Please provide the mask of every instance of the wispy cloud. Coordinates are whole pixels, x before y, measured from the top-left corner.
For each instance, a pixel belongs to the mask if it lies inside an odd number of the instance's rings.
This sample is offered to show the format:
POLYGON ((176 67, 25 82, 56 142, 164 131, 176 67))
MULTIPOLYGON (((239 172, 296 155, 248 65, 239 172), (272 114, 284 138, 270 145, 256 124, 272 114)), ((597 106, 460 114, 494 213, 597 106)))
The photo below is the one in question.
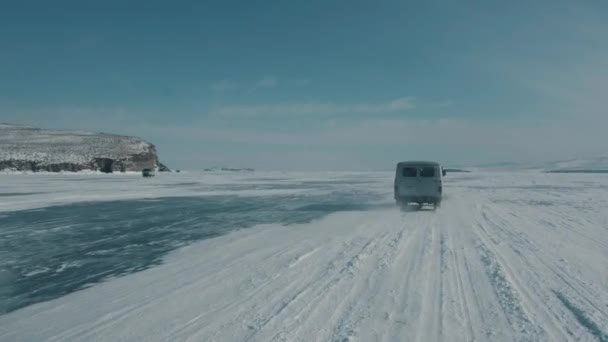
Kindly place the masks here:
POLYGON ((210 111, 210 115, 216 117, 271 117, 294 116, 320 116, 346 114, 372 114, 393 112, 406 111, 415 108, 414 98, 410 97, 403 97, 383 102, 372 103, 339 104, 331 102, 319 102, 280 104, 244 105, 231 105, 218 107, 214 108, 210 111))
MULTIPOLYGON (((140 136, 153 142, 166 141, 160 146, 166 159, 172 161, 172 154, 185 156, 200 155, 201 146, 214 146, 206 148, 208 153, 217 153, 217 160, 205 155, 197 165, 210 165, 224 157, 228 161, 239 161, 248 160, 248 166, 259 167, 265 163, 255 161, 261 155, 267 154, 269 167, 305 167, 309 165, 341 168, 359 167, 390 164, 393 158, 400 158, 404 153, 413 158, 448 159, 460 163, 508 160, 527 161, 546 161, 579 157, 592 157, 605 154, 606 144, 604 131, 608 124, 608 116, 599 116, 592 120, 582 120, 577 117, 565 118, 482 120, 459 118, 447 118, 427 119, 413 117, 387 118, 367 116, 353 121, 348 115, 341 118, 325 117, 313 123, 290 128, 277 126, 270 128, 237 124, 233 121, 220 118, 170 124, 166 122, 142 122, 141 118, 149 114, 125 109, 65 108, 51 110, 47 108, 43 110, 21 111, 0 110, 0 117, 5 121, 49 128, 72 128, 135 135, 140 136), (257 146, 252 153, 231 152, 229 156, 214 150, 223 144, 239 144, 243 146, 257 146), (350 160, 335 149, 352 153, 350 160), (282 157, 272 156, 272 151, 282 151, 282 157)), ((373 106, 387 108, 398 108, 405 105, 399 101, 388 101, 384 103, 353 105, 349 108, 369 108, 373 106)))
POLYGON ((210 85, 210 89, 217 92, 233 91, 240 90, 246 93, 250 93, 259 90, 276 88, 280 86, 299 87, 307 86, 312 82, 308 79, 302 78, 289 78, 281 79, 277 77, 269 75, 267 75, 255 81, 230 80, 226 79, 218 81, 210 85))
MULTIPOLYGON (((577 157, 588 157, 600 155, 605 147, 603 131, 608 123, 608 118, 594 125, 587 121, 542 119, 531 123, 528 119, 510 120, 436 119, 403 118, 403 119, 328 120, 325 125, 303 128, 296 130, 235 128, 205 124, 194 124, 187 126, 169 126, 157 127, 158 132, 154 133, 150 131, 151 135, 175 136, 181 139, 191 139, 202 144, 206 142, 280 147, 289 150, 308 149, 312 151, 322 152, 329 148, 368 149, 378 150, 400 148, 414 154, 419 149, 431 148, 437 151, 438 157, 458 160, 465 155, 472 162, 508 160, 529 161, 546 161, 577 157), (569 137, 566 139, 551 139, 547 137, 569 137)), ((364 159, 374 159, 369 153, 359 156, 364 159)), ((318 159, 310 158, 309 163, 317 163, 318 159)), ((386 158, 390 158, 392 153, 384 153, 386 158)))
MULTIPOLYGON (((608 23, 605 19, 605 11, 599 10, 590 4, 582 2, 568 2, 562 7, 558 6, 547 10, 547 18, 553 18, 550 22, 540 23, 553 29, 537 32, 543 39, 536 38, 532 53, 522 53, 520 49, 501 50, 500 53, 474 55, 475 63, 483 66, 507 82, 515 84, 536 97, 544 112, 551 116, 575 116, 580 119, 584 117, 591 118, 606 115, 605 109, 608 105, 605 93, 608 86, 608 48, 605 43, 605 38, 608 34, 608 23), (551 39, 559 36, 558 40, 551 39)), ((529 30, 514 30, 514 35, 519 38, 516 42, 526 42, 525 38, 530 34, 529 30)))
POLYGON ((241 86, 236 82, 235 82, 228 80, 221 80, 219 81, 214 83, 210 86, 210 90, 211 89, 218 92, 230 91, 235 90, 241 86))
POLYGON ((275 87, 279 85, 279 82, 277 78, 270 76, 266 76, 261 79, 255 83, 253 89, 266 88, 271 88, 275 87))
POLYGON ((294 85, 300 87, 309 85, 311 82, 311 80, 310 79, 300 78, 291 78, 293 79, 289 79, 289 82, 294 85))

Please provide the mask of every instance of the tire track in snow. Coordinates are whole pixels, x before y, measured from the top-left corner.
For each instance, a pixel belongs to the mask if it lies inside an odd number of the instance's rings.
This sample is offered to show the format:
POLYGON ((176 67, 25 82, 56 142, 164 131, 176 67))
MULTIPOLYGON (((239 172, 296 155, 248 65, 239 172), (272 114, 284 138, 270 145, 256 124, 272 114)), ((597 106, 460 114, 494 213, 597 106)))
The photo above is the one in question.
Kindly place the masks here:
MULTIPOLYGON (((286 260, 278 263, 282 268, 264 270, 264 267, 252 273, 254 277, 261 277, 265 279, 243 294, 239 289, 239 298, 224 305, 216 310, 212 310, 199 317, 197 321, 211 320, 211 324, 205 325, 202 330, 199 323, 195 321, 185 327, 176 330, 169 336, 173 339, 184 339, 179 336, 204 336, 204 339, 219 338, 244 329, 247 336, 253 336, 261 329, 259 325, 267 321, 262 310, 270 310, 272 316, 273 308, 276 316, 276 310, 282 311, 302 297, 309 289, 308 285, 314 283, 323 274, 328 277, 329 269, 316 265, 318 259, 303 257, 310 254, 312 248, 298 244, 294 246, 290 245, 278 248, 270 246, 260 251, 266 258, 281 258, 286 260), (213 317, 227 313, 231 312, 231 321, 217 322, 213 321, 213 317), (313 272, 308 272, 298 275, 310 260, 313 272), (260 298, 269 298, 263 309, 258 307, 260 298), (299 260, 297 267, 291 266, 295 260, 299 260), (292 250, 296 253, 285 253, 285 250, 292 250), (190 326, 194 331, 187 333, 190 326), (275 252, 269 255, 268 251, 275 252)), ((351 240, 342 243, 341 248, 336 250, 331 244, 325 246, 330 247, 324 254, 329 263, 345 263, 355 252, 356 244, 351 240)), ((253 266, 258 269, 258 264, 253 266)), ((258 260, 254 256, 253 260, 258 260)))
POLYGON ((579 323, 579 324, 587 329, 589 333, 596 337, 600 342, 608 342, 608 334, 601 329, 595 322, 587 317, 586 313, 575 305, 565 296, 561 292, 554 291, 555 295, 570 312, 579 323))
MULTIPOLYGON (((308 292, 312 294, 307 298, 307 302, 301 307, 292 312, 292 316, 300 317, 305 310, 321 299, 323 294, 338 283, 343 276, 354 269, 359 261, 368 253, 376 243, 377 238, 371 238, 359 249, 352 255, 347 252, 353 251, 353 243, 347 244, 343 244, 343 249, 339 252, 338 257, 333 259, 324 270, 321 274, 314 274, 307 283, 301 284, 301 279, 294 281, 293 284, 299 289, 296 295, 289 297, 285 301, 284 296, 275 294, 274 297, 280 297, 278 309, 273 310, 264 317, 258 318, 254 318, 252 323, 253 331, 245 340, 250 340, 261 332, 267 324, 277 317, 280 313, 296 300, 301 295, 308 292)), ((289 289, 284 292, 289 294, 289 289)))
POLYGON ((369 264, 371 270, 357 274, 357 279, 353 279, 354 285, 361 284, 361 286, 351 286, 348 292, 338 304, 334 308, 334 310, 328 320, 328 332, 321 334, 321 339, 336 341, 350 340, 358 336, 358 329, 362 321, 372 319, 375 314, 372 307, 373 301, 380 292, 382 277, 386 273, 386 269, 394 260, 394 255, 398 252, 396 248, 404 237, 406 228, 403 228, 382 244, 380 250, 383 251, 377 258, 371 259, 369 264), (361 298, 367 298, 363 302, 361 298))
MULTIPOLYGON (((335 261, 330 264, 328 269, 333 269, 338 270, 328 277, 324 275, 314 277, 309 284, 303 286, 303 291, 313 293, 307 297, 307 301, 301 307, 290 310, 290 315, 298 317, 303 316, 307 318, 316 317, 314 313, 322 307, 319 303, 332 294, 332 291, 336 289, 340 283, 353 279, 357 271, 362 265, 373 253, 374 247, 386 239, 388 234, 385 234, 380 237, 371 237, 359 251, 337 265, 335 261), (311 311, 305 312, 310 309, 311 311)), ((255 337, 259 338, 262 336, 258 336, 269 323, 277 319, 279 315, 283 312, 292 301, 288 301, 287 305, 282 305, 279 309, 270 314, 265 318, 259 319, 255 327, 255 333, 251 335, 248 339, 255 337)), ((298 322, 300 326, 304 324, 306 320, 298 322)), ((297 336, 297 327, 293 334, 297 336)))
POLYGON ((320 250, 319 249, 318 247, 317 247, 308 252, 305 253, 295 258, 292 263, 291 263, 287 266, 290 268, 297 266, 299 263, 313 255, 320 250))
MULTIPOLYGON (((469 305, 465 292, 463 283, 462 274, 460 270, 458 257, 456 253, 454 244, 450 229, 451 227, 446 227, 446 237, 447 235, 446 251, 449 255, 449 259, 445 262, 446 268, 449 267, 450 263, 453 264, 453 270, 449 274, 451 281, 445 282, 448 284, 454 284, 455 288, 455 298, 450 298, 459 304, 460 313, 464 315, 464 322, 459 322, 463 325, 466 341, 475 341, 475 334, 473 328, 469 305)), ((446 324, 445 319, 441 324, 446 324)), ((447 303, 447 299, 442 302, 447 303)))
MULTIPOLYGON (((510 230, 515 230, 514 223, 498 216, 502 224, 490 220, 491 225, 507 237, 506 242, 516 241, 508 246, 517 254, 509 258, 519 258, 526 267, 520 268, 520 272, 526 275, 527 289, 535 294, 535 296, 524 294, 530 302, 534 303, 535 312, 543 317, 545 323, 552 327, 546 331, 552 335, 552 340, 557 340, 555 334, 559 331, 561 340, 566 340, 569 336, 578 336, 584 332, 573 332, 572 319, 568 316, 571 312, 564 312, 563 307, 564 301, 557 302, 554 296, 549 296, 549 293, 559 293, 554 289, 566 287, 570 293, 574 293, 578 299, 597 310, 593 311, 596 321, 603 322, 606 318, 597 318, 598 313, 605 316, 602 308, 598 307, 596 303, 592 301, 592 295, 582 293, 581 291, 590 291, 577 277, 573 278, 558 267, 551 264, 546 260, 557 259, 546 257, 544 249, 538 248, 532 253, 526 253, 518 249, 531 243, 531 239, 524 237, 520 234, 515 234, 510 230), (546 272, 539 271, 539 265, 554 276, 550 278, 546 272), (533 265, 532 260, 537 261, 538 265, 533 265), (578 282, 576 286, 572 281, 578 282)), ((588 311, 583 316, 589 324, 595 324, 588 311)), ((512 279, 521 284, 521 278, 511 271, 510 273, 514 275, 512 279)), ((589 331, 585 325, 580 325, 589 331)), ((488 219, 488 216, 483 216, 488 219)))
POLYGON ((439 315, 438 313, 439 320, 438 325, 439 329, 438 340, 444 340, 444 325, 443 323, 445 319, 444 314, 444 308, 445 290, 444 279, 447 268, 446 263, 446 256, 447 252, 446 248, 445 236, 443 230, 438 233, 440 234, 439 261, 439 270, 440 274, 439 289, 438 305, 439 315))
POLYGON ((480 218, 476 220, 477 234, 481 242, 479 246, 480 256, 486 267, 489 277, 497 280, 495 288, 499 290, 497 294, 502 306, 506 304, 506 310, 509 311, 509 303, 513 301, 515 305, 508 316, 509 322, 514 328, 521 327, 526 329, 521 332, 529 332, 532 326, 532 334, 538 334, 546 339, 548 334, 551 340, 565 340, 568 336, 563 327, 563 323, 556 319, 556 315, 545 299, 547 291, 546 286, 543 281, 535 282, 538 275, 537 268, 530 263, 527 257, 531 255, 537 258, 541 249, 530 240, 523 237, 508 228, 512 223, 506 220, 499 224, 490 219, 488 206, 482 205, 480 218), (493 227, 505 234, 505 240, 500 240, 491 235, 484 222, 488 222, 493 227), (516 273, 510 264, 517 260, 523 262, 527 267, 520 267, 516 273), (504 255, 504 248, 506 244, 510 248, 505 251, 514 251, 515 255, 508 256, 504 255), (530 318, 530 314, 538 320, 543 323, 544 327, 535 322, 530 318), (523 273, 527 275, 524 281, 518 273, 523 273), (523 246, 527 246, 526 252, 520 251, 523 246))
MULTIPOLYGON (((529 279, 537 279, 534 286, 528 287, 533 291, 536 289, 544 289, 543 293, 536 291, 536 297, 545 298, 545 302, 540 301, 536 301, 535 308, 544 308, 547 317, 546 322, 552 322, 554 330, 559 330, 564 337, 567 333, 562 327, 566 326, 570 323, 563 320, 564 314, 554 305, 549 307, 547 302, 552 302, 552 298, 547 298, 547 293, 553 291, 557 288, 563 288, 564 285, 590 306, 594 308, 596 313, 603 316, 596 319, 607 321, 608 317, 604 309, 598 306, 596 303, 597 294, 589 293, 590 289, 576 277, 573 277, 559 268, 554 266, 547 261, 544 251, 533 244, 532 239, 511 232, 516 229, 512 226, 512 222, 502 219, 502 225, 490 220, 489 216, 485 215, 484 218, 488 219, 490 224, 507 237, 507 241, 516 243, 510 245, 511 248, 524 263, 529 266, 526 268, 532 270, 538 268, 530 264, 529 256, 536 260, 556 278, 550 289, 546 287, 550 279, 546 277, 546 272, 529 272, 529 279), (534 253, 526 253, 519 248, 526 248, 526 246, 532 246, 534 253), (538 278, 540 274, 544 275, 544 278, 538 278), (512 227, 508 230, 506 227, 512 227)), ((529 296, 531 301, 535 301, 533 296, 529 296)))
POLYGON ((439 341, 442 334, 442 326, 441 321, 443 317, 442 312, 441 294, 443 274, 442 271, 443 266, 442 239, 436 235, 440 235, 439 229, 435 223, 430 227, 431 233, 430 247, 428 250, 428 257, 422 268, 423 272, 426 276, 423 283, 424 292, 422 297, 421 322, 420 322, 416 340, 421 342, 430 341, 439 341))
MULTIPOLYGON (((359 270, 365 266, 372 258, 373 249, 382 243, 387 239, 386 235, 382 237, 380 242, 364 247, 364 252, 357 255, 347 262, 345 267, 341 270, 336 278, 322 286, 315 294, 313 298, 315 305, 306 304, 297 314, 299 316, 305 316, 309 318, 317 317, 319 312, 323 310, 324 305, 319 303, 324 301, 333 296, 335 291, 340 287, 340 284, 350 285, 349 289, 343 289, 347 292, 341 296, 340 301, 334 308, 338 313, 337 308, 341 307, 354 290, 354 286, 356 283, 354 279, 359 270), (305 315, 304 312, 308 309, 310 309, 305 315), (346 280, 353 280, 347 283, 346 280)), ((286 335, 291 335, 286 329, 282 329, 286 335)), ((306 320, 299 322, 302 324, 306 323, 306 320)), ((299 329, 296 328, 295 333, 297 334, 299 329)))
POLYGON ((357 335, 357 330, 362 321, 372 319, 375 313, 371 305, 381 290, 377 289, 382 285, 381 280, 394 260, 394 256, 400 249, 399 247, 411 239, 408 227, 398 224, 376 223, 368 228, 370 233, 376 235, 375 231, 383 231, 387 229, 393 233, 386 234, 382 240, 376 245, 373 251, 357 269, 348 279, 341 279, 341 283, 333 287, 331 291, 326 291, 320 304, 310 308, 306 313, 306 317, 313 317, 297 327, 290 333, 283 333, 282 337, 298 338, 302 331, 313 330, 317 331, 316 335, 318 340, 337 340, 350 339, 357 335), (330 312, 332 313, 321 322, 317 321, 325 313, 330 312))
POLYGON ((509 280, 509 277, 495 256, 484 243, 479 245, 480 258, 485 267, 486 272, 499 303, 516 335, 517 341, 534 341, 547 339, 546 331, 532 322, 524 307, 517 291, 509 280))
POLYGON ((465 252, 473 249, 464 247, 463 246, 461 259, 464 267, 459 268, 459 272, 462 272, 463 268, 467 279, 468 288, 471 294, 469 297, 473 299, 476 319, 479 321, 475 323, 474 328, 480 331, 474 335, 481 336, 485 335, 487 339, 496 333, 491 329, 495 329, 499 326, 498 317, 498 313, 491 307, 483 308, 481 301, 488 299, 477 289, 479 285, 473 278, 473 274, 478 274, 478 272, 473 273, 470 266, 470 262, 465 252), (487 318, 494 318, 494 321, 487 318))
POLYGON ((512 327, 508 315, 496 294, 496 287, 491 278, 487 274, 487 268, 480 257, 479 250, 480 240, 474 223, 471 219, 481 207, 475 199, 465 195, 461 203, 471 203, 466 207, 460 206, 455 215, 463 223, 459 230, 459 247, 457 251, 461 258, 462 262, 459 272, 466 280, 464 288, 468 299, 472 299, 470 315, 473 322, 472 327, 476 338, 484 340, 515 340, 512 327), (461 217, 462 213, 466 213, 469 217, 461 217))
MULTIPOLYGON (((587 243, 589 243, 597 246, 604 250, 608 250, 608 243, 603 241, 605 240, 599 239, 595 236, 590 236, 583 230, 579 228, 586 227, 583 222, 574 220, 570 217, 566 215, 561 211, 552 210, 550 212, 550 216, 554 221, 547 221, 554 227, 558 227, 561 229, 566 229, 567 231, 585 239, 587 243), (574 226, 577 225, 579 229, 574 226), (557 221, 557 224, 554 222, 557 221)), ((587 221, 586 223, 597 224, 597 223, 587 221)))
POLYGON ((460 321, 466 341, 487 340, 498 340, 510 337, 510 328, 499 303, 495 300, 493 289, 485 274, 485 270, 477 251, 478 239, 471 218, 479 206, 466 192, 458 202, 452 202, 450 206, 446 206, 444 227, 450 242, 450 250, 452 258, 447 259, 455 264, 451 277, 457 285, 456 298, 451 298, 458 301, 464 321, 460 321))
MULTIPOLYGON (((420 277, 427 271, 432 271, 423 269, 423 262, 431 247, 431 228, 434 223, 436 216, 431 216, 432 219, 427 221, 418 231, 421 236, 414 240, 421 243, 414 244, 413 248, 403 251, 404 253, 399 257, 406 257, 405 265, 408 269, 404 273, 397 286, 394 290, 392 308, 387 317, 393 324, 388 328, 389 333, 381 337, 383 341, 396 336, 405 339, 410 340, 414 339, 421 334, 420 329, 420 314, 423 310, 420 293, 421 291, 420 277)), ((401 265, 397 261, 394 265, 401 265)))
POLYGON ((381 337, 379 331, 386 330, 387 318, 386 309, 377 298, 384 298, 395 289, 392 279, 393 268, 401 252, 406 250, 413 239, 413 235, 421 227, 417 226, 412 227, 411 223, 403 219, 396 227, 400 227, 394 235, 386 244, 383 249, 384 251, 373 264, 374 267, 369 274, 363 273, 359 276, 364 277, 366 286, 359 291, 350 293, 348 301, 342 302, 347 304, 338 308, 332 316, 340 317, 331 335, 322 337, 322 340, 342 341, 352 339, 356 337, 362 340, 377 340, 381 337), (373 328, 365 330, 363 337, 359 332, 359 326, 364 322, 373 328), (363 302, 361 298, 367 298, 363 302))

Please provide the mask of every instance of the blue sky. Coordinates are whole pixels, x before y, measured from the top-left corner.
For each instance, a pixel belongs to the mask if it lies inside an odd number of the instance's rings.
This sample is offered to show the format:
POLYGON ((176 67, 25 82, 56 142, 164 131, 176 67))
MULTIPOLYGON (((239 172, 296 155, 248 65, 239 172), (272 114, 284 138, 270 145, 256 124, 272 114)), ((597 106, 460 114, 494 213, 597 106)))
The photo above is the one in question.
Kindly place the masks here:
POLYGON ((431 159, 459 165, 512 161, 529 162, 608 155, 608 121, 608 4, 604 1, 473 1, 299 1, 95 1, 25 1, 2 5, 0 12, 0 122, 20 123, 48 128, 83 129, 141 136, 156 144, 163 160, 172 167, 191 169, 217 165, 246 166, 264 169, 367 170, 390 169, 397 160, 431 159))

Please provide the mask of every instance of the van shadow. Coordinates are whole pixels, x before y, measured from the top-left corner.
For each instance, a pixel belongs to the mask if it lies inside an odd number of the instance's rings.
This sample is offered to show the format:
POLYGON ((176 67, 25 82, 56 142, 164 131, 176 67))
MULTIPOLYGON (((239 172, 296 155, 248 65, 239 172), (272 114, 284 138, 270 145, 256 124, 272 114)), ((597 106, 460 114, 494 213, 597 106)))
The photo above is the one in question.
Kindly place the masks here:
POLYGON ((428 211, 432 212, 436 210, 433 207, 433 206, 413 204, 409 204, 405 205, 401 205, 400 207, 400 211, 403 212, 409 212, 428 211))

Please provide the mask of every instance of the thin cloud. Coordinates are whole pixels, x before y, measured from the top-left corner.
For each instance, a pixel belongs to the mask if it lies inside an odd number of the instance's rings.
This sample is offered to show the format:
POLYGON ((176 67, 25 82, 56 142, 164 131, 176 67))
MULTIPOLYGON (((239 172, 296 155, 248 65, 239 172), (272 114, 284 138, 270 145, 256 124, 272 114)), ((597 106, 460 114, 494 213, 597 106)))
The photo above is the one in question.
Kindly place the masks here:
MULTIPOLYGON (((280 146, 289 149, 313 149, 317 151, 323 151, 328 148, 351 148, 358 147, 382 149, 401 146, 405 149, 428 146, 439 148, 447 155, 460 154, 464 151, 474 150, 493 160, 543 161, 563 159, 571 157, 587 157, 600 154, 606 148, 602 130, 608 123, 608 118, 597 122, 581 121, 566 119, 562 120, 548 119, 531 121, 527 119, 511 120, 432 119, 407 118, 403 119, 369 119, 354 122, 349 120, 328 120, 326 125, 303 128, 297 131, 265 130, 221 126, 211 127, 207 125, 170 126, 156 127, 158 135, 194 139, 202 144, 206 142, 254 145, 280 146), (570 137, 567 139, 547 139, 547 137, 570 137)), ((148 133, 153 134, 154 128, 148 127, 148 133)), ((364 158, 374 158, 371 154, 364 158)))
POLYGON ((239 88, 239 84, 235 82, 227 80, 222 80, 215 83, 210 86, 210 89, 219 92, 230 91, 235 90, 239 88))
POLYGON ((321 102, 282 104, 242 105, 231 105, 214 108, 210 111, 210 115, 214 117, 271 117, 294 116, 320 116, 346 114, 370 114, 406 111, 415 108, 415 104, 413 98, 409 97, 403 97, 384 102, 373 103, 339 104, 328 102, 321 102))
POLYGON ((263 88, 271 88, 275 87, 279 85, 279 82, 277 78, 270 76, 266 76, 261 79, 254 85, 254 89, 263 88))
POLYGON ((300 78, 292 78, 294 79, 290 79, 289 82, 294 85, 300 87, 309 85, 312 82, 308 79, 300 78))
POLYGON ((238 89, 242 90, 246 93, 250 93, 262 89, 269 89, 278 87, 282 85, 294 87, 302 87, 310 84, 310 80, 303 78, 289 78, 282 80, 273 76, 267 75, 254 82, 233 81, 225 79, 211 84, 210 89, 214 91, 221 92, 238 90, 238 89))

